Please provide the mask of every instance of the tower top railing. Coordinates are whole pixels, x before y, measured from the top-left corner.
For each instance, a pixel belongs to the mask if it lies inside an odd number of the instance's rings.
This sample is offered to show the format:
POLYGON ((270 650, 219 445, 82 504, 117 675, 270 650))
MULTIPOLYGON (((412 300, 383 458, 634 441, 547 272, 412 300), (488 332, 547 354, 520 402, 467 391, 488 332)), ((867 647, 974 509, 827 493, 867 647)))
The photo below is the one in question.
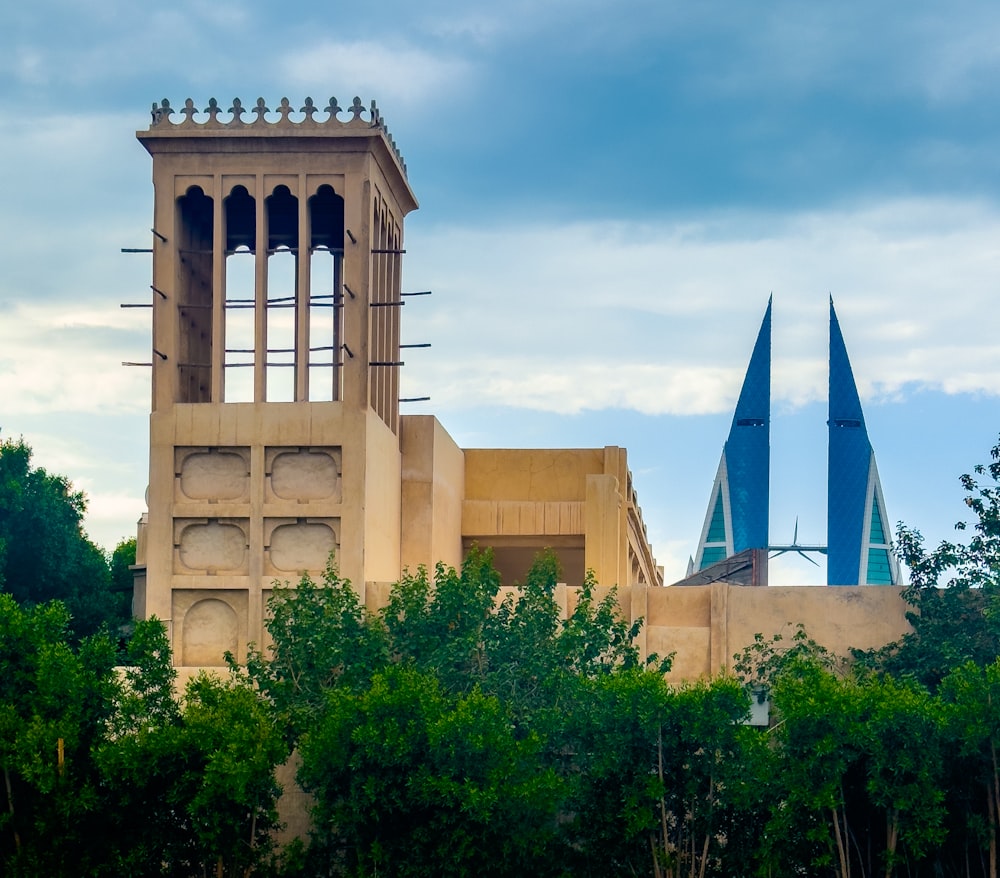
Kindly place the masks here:
POLYGON ((317 106, 311 97, 305 98, 304 105, 296 112, 288 98, 283 97, 273 112, 279 118, 267 119, 272 112, 262 96, 249 108, 237 97, 227 111, 214 97, 210 99, 206 108, 199 111, 191 98, 186 99, 181 109, 173 108, 167 98, 152 104, 149 131, 159 134, 168 132, 183 135, 198 133, 217 134, 236 132, 243 134, 266 133, 270 134, 291 133, 298 135, 348 135, 364 130, 381 132, 396 158, 402 171, 406 176, 406 163, 373 99, 367 108, 356 95, 348 108, 342 108, 335 97, 330 97, 325 107, 317 106), (179 122, 170 117, 180 114, 179 122), (340 119, 342 113, 348 114, 349 118, 340 119), (244 119, 248 114, 254 118, 244 119))

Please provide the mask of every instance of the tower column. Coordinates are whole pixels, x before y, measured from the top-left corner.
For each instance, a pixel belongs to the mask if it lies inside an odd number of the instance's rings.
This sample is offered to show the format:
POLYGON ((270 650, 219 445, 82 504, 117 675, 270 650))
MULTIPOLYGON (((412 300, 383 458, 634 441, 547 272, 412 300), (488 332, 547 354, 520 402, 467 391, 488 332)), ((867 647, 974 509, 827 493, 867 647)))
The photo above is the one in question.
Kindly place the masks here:
MULTIPOLYGON (((169 623, 175 664, 219 667, 227 650, 242 658, 249 642, 262 643, 265 599, 274 581, 296 583, 303 574, 319 579, 330 557, 361 593, 366 581, 398 577, 400 552, 401 460, 394 383, 376 410, 372 403, 373 370, 371 336, 376 212, 391 218, 396 240, 401 239, 402 218, 417 206, 400 156, 376 109, 367 112, 356 98, 347 119, 333 101, 321 120, 310 100, 296 122, 286 100, 276 121, 267 121, 263 100, 250 121, 238 100, 227 115, 212 104, 201 120, 191 101, 178 122, 167 101, 155 107, 151 126, 136 135, 153 159, 154 227, 168 240, 154 243, 153 378, 146 567, 146 610, 169 623), (313 251, 328 253, 322 282, 313 277, 313 251), (310 370, 329 383, 321 395, 310 370)), ((381 339, 381 359, 398 360, 398 333, 381 339)))

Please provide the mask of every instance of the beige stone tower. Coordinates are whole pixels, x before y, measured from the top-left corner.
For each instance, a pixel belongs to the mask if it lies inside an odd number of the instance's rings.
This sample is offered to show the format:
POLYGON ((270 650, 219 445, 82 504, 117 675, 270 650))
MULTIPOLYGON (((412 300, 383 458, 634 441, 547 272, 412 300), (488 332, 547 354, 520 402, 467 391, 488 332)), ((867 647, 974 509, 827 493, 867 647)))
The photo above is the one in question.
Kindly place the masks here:
POLYGON ((290 119, 293 109, 284 98, 269 121, 263 99, 248 113, 238 100, 225 112, 214 101, 199 115, 190 99, 179 113, 165 101, 154 106, 151 126, 136 136, 153 158, 154 209, 152 398, 148 516, 140 542, 144 544, 145 586, 138 576, 136 613, 167 621, 178 666, 218 666, 226 649, 241 656, 249 640, 259 641, 269 584, 275 580, 297 580, 301 571, 322 572, 332 551, 341 572, 363 590, 365 581, 395 580, 400 572, 401 453, 398 405, 403 217, 418 206, 400 156, 374 104, 368 111, 357 98, 346 112, 333 100, 322 111, 307 98, 300 122, 290 119))

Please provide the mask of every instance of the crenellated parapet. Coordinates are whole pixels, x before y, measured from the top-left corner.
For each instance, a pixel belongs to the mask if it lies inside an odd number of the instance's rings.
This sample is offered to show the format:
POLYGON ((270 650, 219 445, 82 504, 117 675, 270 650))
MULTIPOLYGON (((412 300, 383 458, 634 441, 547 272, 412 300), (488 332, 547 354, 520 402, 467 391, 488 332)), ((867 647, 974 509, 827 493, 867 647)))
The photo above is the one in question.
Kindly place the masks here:
POLYGON ((342 108, 335 97, 330 97, 326 107, 320 108, 311 97, 305 98, 304 106, 295 111, 288 98, 283 97, 273 112, 278 115, 276 119, 267 118, 272 111, 261 96, 252 107, 246 107, 238 97, 234 99, 230 108, 226 111, 214 97, 210 99, 206 108, 200 111, 189 97, 180 110, 172 108, 168 99, 152 103, 150 131, 159 134, 167 131, 181 135, 204 132, 211 134, 238 131, 243 134, 259 133, 278 134, 286 131, 297 135, 314 133, 319 134, 356 133, 360 130, 374 130, 382 133, 405 174, 406 164, 374 100, 367 109, 359 97, 355 96, 350 106, 342 108), (171 117, 178 114, 182 117, 178 122, 171 117), (342 112, 348 114, 348 118, 341 119, 342 112))

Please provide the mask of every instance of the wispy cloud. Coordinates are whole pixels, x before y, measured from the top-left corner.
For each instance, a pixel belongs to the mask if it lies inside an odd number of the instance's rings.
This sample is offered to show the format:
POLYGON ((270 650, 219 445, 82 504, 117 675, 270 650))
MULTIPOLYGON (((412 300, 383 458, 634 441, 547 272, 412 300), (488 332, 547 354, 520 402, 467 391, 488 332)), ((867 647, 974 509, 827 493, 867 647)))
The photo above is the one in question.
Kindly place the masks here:
POLYGON ((827 297, 833 292, 863 392, 889 396, 911 386, 993 394, 1000 388, 1000 355, 990 323, 981 319, 982 304, 991 298, 1000 266, 1000 212, 977 202, 910 200, 780 218, 748 212, 690 221, 631 224, 508 225, 477 229, 436 226, 411 235, 408 274, 415 286, 436 288, 434 304, 417 304, 405 314, 408 340, 437 342, 446 353, 414 357, 405 377, 410 392, 431 392, 439 402, 458 406, 486 398, 498 404, 567 412, 605 408, 631 408, 648 414, 726 412, 732 407, 768 294, 774 292, 774 393, 777 403, 799 405, 826 397, 827 297))
POLYGON ((149 369, 122 367, 128 351, 137 351, 144 357, 150 357, 148 327, 130 316, 119 316, 110 310, 90 311, 78 308, 67 313, 58 302, 50 305, 16 305, 5 310, 0 326, 0 392, 6 418, 52 411, 68 413, 109 413, 119 411, 142 411, 148 409, 149 369))
POLYGON ((434 101, 440 101, 469 86, 475 70, 467 60, 434 53, 410 44, 394 40, 386 42, 325 40, 284 54, 276 66, 283 82, 322 94, 334 83, 348 101, 354 95, 377 95, 381 103, 396 102, 402 107, 409 107, 409 113, 432 112, 434 101))

